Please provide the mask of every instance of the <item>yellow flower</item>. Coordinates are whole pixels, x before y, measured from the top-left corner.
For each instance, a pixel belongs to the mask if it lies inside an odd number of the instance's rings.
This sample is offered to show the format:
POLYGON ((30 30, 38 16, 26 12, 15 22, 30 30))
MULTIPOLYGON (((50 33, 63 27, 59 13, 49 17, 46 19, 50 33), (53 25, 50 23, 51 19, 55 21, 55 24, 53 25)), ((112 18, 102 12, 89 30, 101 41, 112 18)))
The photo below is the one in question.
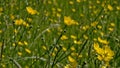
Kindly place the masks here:
POLYGON ((64 23, 69 26, 70 25, 79 25, 77 24, 79 23, 74 20, 70 18, 72 17, 67 16, 69 17, 65 16, 64 17, 64 23))
POLYGON ((105 56, 106 58, 103 60, 108 61, 111 60, 113 57, 114 56, 114 52, 110 49, 110 47, 107 45, 104 47, 104 49, 105 50, 104 53, 105 53, 105 55, 107 55, 105 56), (107 57, 106 56, 107 56, 107 57))
POLYGON ((57 7, 57 11, 60 12, 62 11, 62 9, 58 8, 57 7))
POLYGON ((71 5, 75 3, 73 1, 69 1, 69 5, 70 3, 71 5))
POLYGON ((68 56, 69 63, 70 62, 76 62, 76 60, 70 56, 68 56))
POLYGON ((31 52, 29 49, 25 48, 25 51, 30 54, 31 52))
POLYGON ((26 7, 27 12, 32 15, 37 14, 38 14, 38 12, 32 8, 30 7, 26 7))
POLYGON ((10 13, 10 17, 13 21, 15 18, 15 16, 11 14, 10 13))
POLYGON ((75 0, 79 3, 82 1, 80 0, 75 0))
POLYGON ((90 26, 86 25, 81 28, 84 30, 86 30, 90 28, 88 27, 90 26))
POLYGON ((0 34, 1 33, 4 31, 0 30, 0 34))
POLYGON ((94 43, 94 45, 93 46, 95 51, 99 54, 104 54, 104 50, 101 48, 100 48, 98 43, 94 43))
POLYGON ((74 35, 69 36, 73 39, 77 39, 78 38, 74 35))
POLYGON ((88 36, 87 35, 83 35, 83 38, 87 40, 88 38, 88 36))
POLYGON ((106 7, 111 11, 113 10, 113 8, 110 4, 106 7))
POLYGON ((78 42, 78 40, 74 40, 74 43, 76 44, 80 44, 83 43, 79 40, 78 42))
POLYGON ((73 8, 72 11, 75 12, 77 10, 73 8))
POLYGON ((28 42, 24 41, 24 43, 27 47, 28 43, 28 42))
POLYGON ((1 8, 0 6, 0 12, 4 11, 3 10, 2 6, 1 8))
POLYGON ((3 43, 1 41, 0 43, 0 47, 1 47, 3 43))
POLYGON ((108 44, 110 43, 106 40, 104 40, 99 37, 98 36, 98 41, 103 44, 108 44))
POLYGON ((67 65, 63 67, 65 68, 71 68, 70 64, 66 64, 67 65))
POLYGON ((61 40, 65 40, 69 38, 65 35, 62 35, 61 40))
POLYGON ((75 47, 73 46, 70 48, 73 52, 75 49, 75 47))
POLYGON ((44 45, 41 47, 45 50, 47 50, 47 47, 44 45))
POLYGON ((100 25, 97 26, 98 29, 102 29, 102 26, 100 25))
POLYGON ((72 68, 76 68, 77 66, 77 61, 73 58, 70 56, 68 56, 68 59, 70 63, 71 67, 72 68))
POLYGON ((109 31, 113 31, 115 29, 113 28, 108 28, 109 31))
POLYGON ((18 30, 16 29, 14 29, 14 33, 17 34, 18 32, 18 30))
POLYGON ((103 59, 104 62, 108 62, 113 58, 114 54, 114 53, 110 48, 108 45, 106 45, 102 48, 100 48, 98 43, 94 43, 93 48, 94 46, 94 49, 98 55, 97 57, 101 62, 103 59))
POLYGON ((18 45, 25 45, 20 41, 19 40, 18 45))
POLYGON ((95 22, 91 23, 91 26, 95 27, 98 23, 96 20, 95 22))
POLYGON ((113 28, 115 25, 115 23, 110 23, 110 24, 113 28))
POLYGON ((24 21, 22 20, 24 19, 18 19, 16 20, 15 21, 15 25, 22 25, 24 21))
POLYGON ((120 6, 117 6, 116 9, 119 10, 120 10, 120 6))
POLYGON ((62 47, 63 52, 64 51, 66 51, 68 50, 64 47, 62 47))
POLYGON ((15 42, 14 44, 13 42, 12 46, 16 46, 15 42))
POLYGON ((22 56, 22 52, 18 52, 18 55, 21 56, 22 56))

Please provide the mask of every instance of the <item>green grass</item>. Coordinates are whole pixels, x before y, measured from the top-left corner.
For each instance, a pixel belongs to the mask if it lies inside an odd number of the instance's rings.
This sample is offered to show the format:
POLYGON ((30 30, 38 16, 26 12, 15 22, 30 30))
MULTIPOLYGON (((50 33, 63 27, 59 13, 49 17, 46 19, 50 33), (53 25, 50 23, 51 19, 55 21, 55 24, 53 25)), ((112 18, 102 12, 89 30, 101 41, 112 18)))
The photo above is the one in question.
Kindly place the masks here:
POLYGON ((120 7, 119 0, 80 0, 80 2, 77 2, 77 0, 0 0, 0 68, 53 68, 63 68, 67 65, 72 66, 67 68, 73 68, 75 64, 73 66, 73 64, 68 58, 70 55, 75 61, 74 63, 77 63, 76 67, 79 68, 102 68, 103 65, 104 67, 104 61, 101 61, 97 59, 97 54, 93 46, 94 42, 98 42, 99 44, 102 49, 105 45, 97 40, 98 37, 102 37, 101 38, 108 41, 109 43, 108 45, 110 48, 114 53, 114 54, 113 58, 109 61, 109 65, 108 68, 119 68, 120 66, 120 14, 120 7), (80 24, 76 25, 71 25, 69 26, 65 24, 64 19, 65 16, 70 16, 72 20, 75 20, 80 24), (30 25, 27 28, 26 25, 15 25, 15 20, 19 20, 20 18, 30 25), (37 11, 40 14, 36 14, 32 15, 31 14, 27 12, 26 7, 30 7, 37 11), (64 34, 68 38, 64 40, 61 40, 61 38, 64 34), (74 41, 76 40, 82 42, 79 44, 75 44, 74 41), (93 26, 90 25, 94 22, 98 22, 98 24, 93 26), (77 37, 77 39, 75 39, 71 38, 71 34, 77 37), (83 38, 85 34, 89 38, 87 39, 83 38), (112 9, 107 7, 109 6, 107 5, 111 5, 112 9), (30 49, 30 52, 27 52, 26 49, 30 49), (115 24, 115 26, 112 26, 111 23, 115 24), (79 58, 78 55, 83 55, 79 58), (30 22, 28 19, 29 17, 31 20, 30 22), (26 41, 28 44, 23 43, 26 41), (114 30, 109 30, 111 28, 114 30), (70 4, 70 2, 72 3, 74 4, 70 4), (66 50, 62 49, 65 48, 66 50), (85 27, 88 26, 88 28, 85 27), (98 27, 101 26, 101 28, 98 27), (16 30, 17 32, 14 31, 16 30), (96 39, 97 41, 94 40, 96 39))

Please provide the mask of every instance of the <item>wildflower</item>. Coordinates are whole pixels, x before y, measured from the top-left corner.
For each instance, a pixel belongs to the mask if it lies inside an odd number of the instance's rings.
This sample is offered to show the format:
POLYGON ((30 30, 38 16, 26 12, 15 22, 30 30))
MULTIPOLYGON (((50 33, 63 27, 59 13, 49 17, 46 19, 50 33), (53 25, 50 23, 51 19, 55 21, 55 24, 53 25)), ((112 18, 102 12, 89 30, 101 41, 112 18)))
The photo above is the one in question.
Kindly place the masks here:
POLYGON ((15 16, 11 14, 10 13, 10 17, 13 21, 15 18, 15 16))
POLYGON ((15 42, 14 44, 13 42, 12 46, 16 46, 15 42))
POLYGON ((100 32, 101 36, 105 35, 104 34, 104 32, 100 32))
POLYGON ((38 14, 38 12, 32 8, 30 7, 26 7, 27 12, 32 15, 37 14, 38 14))
POLYGON ((59 50, 55 47, 54 50, 57 51, 59 50))
POLYGON ((95 1, 98 3, 96 4, 100 4, 100 1, 99 0, 95 1))
POLYGON ((73 46, 70 48, 73 52, 75 49, 75 47, 73 46))
POLYGON ((106 40, 104 40, 99 37, 98 36, 98 41, 103 44, 107 44, 110 43, 106 40))
POLYGON ((97 26, 98 29, 102 29, 102 26, 100 25, 97 26))
POLYGON ((0 42, 0 48, 2 46, 2 42, 0 42))
POLYGON ((79 23, 74 20, 70 18, 72 17, 67 16, 69 17, 65 16, 64 17, 64 23, 67 25, 79 25, 77 24, 79 23))
POLYGON ((62 35, 61 40, 65 40, 69 38, 65 35, 62 35))
POLYGON ((45 50, 47 50, 47 47, 44 45, 41 47, 45 50))
POLYGON ((50 55, 55 56, 55 53, 54 52, 50 55))
POLYGON ((15 23, 13 24, 18 25, 22 25, 23 21, 24 23, 23 19, 19 19, 15 20, 15 23))
POLYGON ((27 18, 28 22, 31 22, 33 20, 31 18, 27 18))
POLYGON ((18 30, 16 29, 14 29, 14 33, 17 34, 18 32, 18 30))
POLYGON ((75 3, 73 1, 69 1, 69 5, 70 3, 71 5, 75 3))
POLYGON ((72 11, 75 12, 77 10, 73 8, 72 11))
POLYGON ((18 52, 18 55, 21 56, 22 56, 22 52, 18 52))
POLYGON ((57 11, 60 12, 62 11, 62 9, 58 8, 57 7, 57 11))
POLYGON ((115 23, 110 23, 110 24, 113 28, 115 25, 115 23))
POLYGON ((0 12, 4 11, 3 10, 2 6, 1 8, 0 6, 0 12))
POLYGON ((30 54, 31 52, 29 49, 25 48, 25 51, 30 54))
POLYGON ((86 25, 81 28, 84 30, 85 30, 89 29, 89 25, 86 25))
POLYGON ((113 28, 108 28, 109 31, 113 31, 115 29, 113 28))
POLYGON ((83 38, 87 40, 88 38, 88 36, 87 35, 83 35, 83 38))
POLYGON ((79 44, 83 43, 79 40, 78 42, 78 40, 74 40, 74 43, 79 45, 79 44))
POLYGON ((68 56, 68 59, 72 68, 76 68, 77 64, 77 61, 73 58, 70 56, 68 56))
POLYGON ((98 23, 96 20, 95 22, 91 23, 91 26, 95 27, 98 23))
POLYGON ((74 35, 69 36, 73 39, 77 39, 78 38, 74 35))
POLYGON ((80 0, 75 0, 79 3, 82 1, 80 0))
POLYGON ((52 4, 53 3, 49 0, 48 3, 48 4, 52 4))
POLYGON ((24 45, 26 45, 27 47, 28 43, 29 42, 24 41, 24 45))
POLYGON ((2 33, 2 30, 0 30, 0 33, 2 33))
POLYGON ((97 39, 95 38, 92 40, 97 41, 97 39))
POLYGON ((111 11, 113 10, 113 8, 110 4, 106 7, 111 11))
POLYGON ((62 47, 62 50, 64 51, 68 50, 64 47, 62 47))
POLYGON ((89 26, 87 25, 83 26, 82 29, 86 31, 88 28, 89 30, 89 26))
POLYGON ((1 64, 2 68, 6 68, 6 65, 2 63, 1 64))
POLYGON ((50 33, 52 31, 50 29, 46 29, 48 30, 46 31, 50 33))
POLYGON ((61 17, 61 14, 59 13, 56 14, 57 17, 61 17))
POLYGON ((95 50, 97 54, 98 52, 98 57, 97 58, 101 61, 108 62, 113 58, 114 54, 114 53, 110 48, 108 45, 106 45, 102 48, 100 48, 98 43, 94 43, 93 47, 94 45, 94 50, 95 50))
POLYGON ((97 30, 93 30, 94 33, 97 33, 97 30))
POLYGON ((22 24, 27 27, 29 27, 29 24, 24 21, 23 22, 22 24))
POLYGON ((81 13, 80 16, 83 17, 85 15, 81 13))
POLYGON ((4 8, 0 7, 0 16, 2 13, 3 9, 4 8))
POLYGON ((120 10, 120 6, 117 6, 116 9, 119 10, 120 10))
POLYGON ((20 41, 19 40, 18 45, 25 45, 20 41))
POLYGON ((63 67, 65 68, 71 68, 70 64, 66 64, 67 65, 63 67))
POLYGON ((70 56, 68 56, 69 63, 70 62, 76 62, 76 60, 70 56))

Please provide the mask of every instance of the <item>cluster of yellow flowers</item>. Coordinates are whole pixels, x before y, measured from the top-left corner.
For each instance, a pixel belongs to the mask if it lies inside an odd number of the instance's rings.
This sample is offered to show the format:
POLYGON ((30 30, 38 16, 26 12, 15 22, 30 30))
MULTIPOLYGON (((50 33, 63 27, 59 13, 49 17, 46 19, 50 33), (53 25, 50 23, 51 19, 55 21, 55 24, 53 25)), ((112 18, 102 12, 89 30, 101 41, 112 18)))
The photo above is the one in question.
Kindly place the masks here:
POLYGON ((104 62, 106 66, 106 68, 109 64, 109 62, 112 58, 113 60, 114 53, 110 48, 108 45, 103 46, 103 48, 100 47, 98 43, 94 43, 93 45, 94 49, 98 55, 98 57, 97 55, 98 60, 103 61, 104 61, 104 62))
POLYGON ((23 25, 27 27, 29 27, 29 24, 22 19, 18 19, 14 21, 16 22, 13 24, 18 25, 23 25))

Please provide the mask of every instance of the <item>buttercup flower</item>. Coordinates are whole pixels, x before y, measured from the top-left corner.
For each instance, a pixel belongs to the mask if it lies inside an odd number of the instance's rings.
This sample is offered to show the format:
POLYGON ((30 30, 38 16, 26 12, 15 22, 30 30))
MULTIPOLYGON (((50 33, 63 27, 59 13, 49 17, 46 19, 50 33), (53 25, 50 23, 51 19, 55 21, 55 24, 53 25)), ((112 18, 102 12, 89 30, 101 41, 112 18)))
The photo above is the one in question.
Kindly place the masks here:
POLYGON ((37 14, 38 14, 38 12, 32 8, 30 7, 26 7, 27 12, 32 15, 37 14))

